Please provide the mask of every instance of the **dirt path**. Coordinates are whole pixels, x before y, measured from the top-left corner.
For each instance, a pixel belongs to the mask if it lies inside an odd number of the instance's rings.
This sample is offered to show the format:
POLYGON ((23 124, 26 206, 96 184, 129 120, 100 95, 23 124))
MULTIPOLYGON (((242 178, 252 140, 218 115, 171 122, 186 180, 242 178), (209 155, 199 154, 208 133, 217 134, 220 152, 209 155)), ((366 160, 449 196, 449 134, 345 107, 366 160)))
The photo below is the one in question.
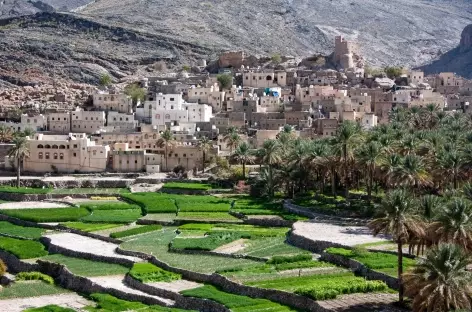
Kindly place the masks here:
POLYGON ((172 300, 156 296, 150 295, 141 291, 129 287, 123 283, 124 275, 117 275, 115 276, 96 277, 88 278, 97 284, 107 288, 113 288, 127 293, 139 295, 152 298, 159 300, 164 303, 171 305, 175 302, 172 300))
POLYGON ((314 221, 310 221, 300 222, 296 222, 293 226, 294 233, 312 240, 315 241, 326 241, 336 243, 343 245, 352 246, 360 244, 384 241, 387 239, 380 237, 374 237, 369 229, 363 226, 347 226, 335 225, 327 223, 314 221))
POLYGON ((77 310, 89 305, 93 305, 94 303, 82 297, 77 294, 60 294, 58 295, 52 295, 35 297, 0 300, 0 311, 16 312, 20 312, 26 309, 40 307, 53 304, 56 305, 77 310))
POLYGON ((197 288, 203 286, 203 284, 198 283, 182 279, 178 280, 166 283, 166 282, 147 283, 147 285, 149 285, 156 288, 163 289, 175 292, 179 292, 185 290, 197 288))
POLYGON ((55 234, 50 234, 45 236, 50 238, 52 244, 75 251, 94 254, 103 256, 119 258, 126 259, 136 262, 142 262, 143 260, 136 257, 126 256, 116 253, 116 249, 118 245, 87 237, 71 233, 59 233, 55 234))
POLYGON ((240 239, 219 247, 213 250, 213 251, 223 253, 230 254, 235 253, 242 250, 247 247, 246 245, 247 239, 240 239))
POLYGON ((406 311, 393 306, 393 303, 398 300, 398 295, 394 294, 370 293, 368 294, 357 294, 343 295, 333 300, 319 301, 318 302, 321 306, 334 312, 365 312, 372 311, 399 312, 406 311))
POLYGON ((70 206, 66 205, 67 204, 48 202, 34 201, 24 201, 22 202, 14 202, 4 203, 0 204, 0 209, 28 209, 35 208, 33 209, 50 208, 70 208, 70 206))

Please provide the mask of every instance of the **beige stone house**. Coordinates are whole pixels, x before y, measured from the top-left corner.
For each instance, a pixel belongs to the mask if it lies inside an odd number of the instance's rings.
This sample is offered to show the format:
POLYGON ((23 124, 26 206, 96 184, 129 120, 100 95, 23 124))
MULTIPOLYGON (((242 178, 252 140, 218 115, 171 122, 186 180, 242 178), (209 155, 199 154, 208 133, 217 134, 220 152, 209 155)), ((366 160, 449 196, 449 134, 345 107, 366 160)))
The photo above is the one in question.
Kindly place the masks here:
POLYGON ((93 107, 98 110, 103 111, 113 111, 123 113, 130 113, 133 109, 133 105, 131 97, 124 94, 117 94, 100 91, 97 93, 93 94, 93 107))

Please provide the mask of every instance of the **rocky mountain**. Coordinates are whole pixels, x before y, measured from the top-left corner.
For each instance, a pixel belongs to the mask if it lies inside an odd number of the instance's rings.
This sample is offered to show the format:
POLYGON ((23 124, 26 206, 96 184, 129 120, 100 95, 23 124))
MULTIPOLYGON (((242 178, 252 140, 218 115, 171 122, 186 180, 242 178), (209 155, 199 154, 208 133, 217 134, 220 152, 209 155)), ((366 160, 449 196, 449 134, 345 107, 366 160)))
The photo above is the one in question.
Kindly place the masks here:
POLYGON ((212 58, 224 50, 243 50, 256 55, 268 55, 275 53, 302 57, 320 53, 331 54, 334 44, 334 36, 341 35, 358 42, 367 62, 373 66, 396 65, 420 66, 438 57, 459 43, 461 30, 472 21, 472 0, 268 0, 248 1, 208 0, 204 1, 176 0, 0 0, 0 79, 10 81, 21 80, 28 84, 23 71, 30 67, 42 67, 44 76, 59 75, 83 82, 95 82, 101 73, 108 71, 116 78, 133 74, 137 71, 150 70, 158 60, 165 60, 168 66, 175 64, 193 64, 199 58, 212 58))
POLYGON ((472 24, 464 28, 461 35, 461 39, 459 45, 455 48, 440 56, 441 57, 430 64, 423 67, 423 69, 426 73, 453 72, 463 77, 472 78, 472 24))

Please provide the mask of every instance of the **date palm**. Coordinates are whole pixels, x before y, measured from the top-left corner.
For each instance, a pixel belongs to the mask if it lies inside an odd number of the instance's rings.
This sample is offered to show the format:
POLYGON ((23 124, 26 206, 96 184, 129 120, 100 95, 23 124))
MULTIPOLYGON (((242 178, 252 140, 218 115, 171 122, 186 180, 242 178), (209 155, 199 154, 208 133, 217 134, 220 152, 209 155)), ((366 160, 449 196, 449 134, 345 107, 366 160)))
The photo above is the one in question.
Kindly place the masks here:
POLYGON ((281 157, 279 144, 277 140, 265 140, 262 147, 259 153, 262 159, 262 163, 267 166, 267 184, 268 194, 271 198, 274 194, 274 166, 281 162, 282 158, 281 157))
POLYGON ((360 165, 364 167, 367 173, 367 189, 369 201, 371 198, 374 181, 374 176, 376 169, 379 165, 382 159, 383 154, 382 149, 380 144, 374 141, 368 143, 362 147, 357 151, 357 158, 360 165))
POLYGON ((8 155, 16 160, 17 172, 17 186, 19 189, 20 185, 21 167, 22 167, 24 159, 29 156, 29 146, 26 137, 22 137, 18 136, 12 140, 13 145, 11 149, 9 150, 8 155))
POLYGON ((402 189, 395 189, 387 194, 382 201, 379 212, 379 217, 370 222, 368 226, 372 231, 375 236, 382 234, 391 236, 397 244, 398 262, 398 277, 400 286, 399 293, 399 301, 403 302, 404 298, 402 278, 403 270, 403 245, 415 238, 424 237, 424 230, 422 226, 421 218, 417 214, 417 209, 415 201, 407 191, 402 189))
POLYGON ((428 231, 429 233, 428 237, 431 237, 434 243, 438 244, 443 243, 454 243, 467 250, 472 251, 472 206, 470 202, 464 199, 456 198, 448 205, 440 210, 439 214, 433 223, 429 227, 428 231))
POLYGON ((225 140, 226 145, 230 148, 230 154, 232 155, 234 150, 241 142, 241 137, 236 133, 232 133, 228 135, 230 136, 225 137, 224 142, 225 140))
POLYGON ((247 142, 243 142, 238 145, 233 155, 236 161, 242 164, 243 174, 243 180, 247 179, 246 178, 246 174, 245 176, 246 170, 246 164, 252 163, 254 159, 254 154, 250 147, 250 146, 247 142))
POLYGON ((458 246, 453 244, 442 244, 435 248, 429 250, 425 258, 419 259, 413 270, 404 274, 405 295, 413 299, 412 307, 414 312, 445 312, 462 309, 469 311, 472 307, 472 273, 466 270, 467 266, 472 264, 472 260, 471 256, 458 246))
POLYGON ((9 143, 12 141, 13 137, 13 134, 12 129, 2 125, 0 127, 0 142, 3 143, 9 143))
POLYGON ((437 156, 437 163, 442 177, 450 178, 452 181, 453 189, 458 189, 458 182, 462 167, 464 166, 465 161, 463 157, 461 152, 454 148, 448 151, 444 151, 440 152, 437 156))
POLYGON ((165 170, 168 171, 168 148, 172 146, 175 140, 175 139, 172 132, 168 129, 167 129, 162 133, 161 134, 159 140, 158 138, 157 144, 160 148, 164 148, 165 150, 165 170))
POLYGON ((210 151, 213 146, 213 142, 207 137, 205 136, 201 138, 200 138, 197 144, 199 150, 202 151, 202 172, 205 173, 206 157, 207 153, 210 151))
POLYGON ((414 187, 414 188, 426 185, 430 183, 430 178, 425 168, 423 160, 420 156, 410 154, 403 157, 400 165, 395 168, 394 172, 394 176, 397 183, 399 185, 414 187))

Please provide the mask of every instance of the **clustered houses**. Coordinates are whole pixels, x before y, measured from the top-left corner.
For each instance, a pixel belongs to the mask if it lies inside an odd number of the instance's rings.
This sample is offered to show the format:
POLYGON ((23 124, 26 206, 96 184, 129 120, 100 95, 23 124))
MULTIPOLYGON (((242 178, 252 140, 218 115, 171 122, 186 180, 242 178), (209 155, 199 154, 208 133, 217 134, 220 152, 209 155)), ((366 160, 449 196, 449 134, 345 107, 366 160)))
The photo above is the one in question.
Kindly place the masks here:
MULTIPOLYGON (((268 66, 261 68, 259 60, 242 52, 230 52, 222 54, 217 62, 220 72, 231 73, 232 80, 227 88, 221 88, 217 74, 209 74, 201 67, 201 74, 189 74, 185 72, 145 78, 140 83, 146 90, 146 99, 135 104, 129 96, 113 90, 95 92, 92 105, 72 110, 51 109, 41 115, 27 114, 21 115, 21 123, 4 121, 0 124, 15 131, 29 129, 37 132, 28 140, 31 155, 25 160, 24 170, 36 172, 99 172, 108 170, 119 172, 149 172, 170 171, 179 166, 187 170, 201 169, 203 165, 203 152, 198 145, 198 140, 204 136, 213 141, 213 148, 206 152, 206 157, 229 156, 231 149, 223 139, 229 127, 239 128, 241 140, 249 142, 254 148, 261 147, 265 140, 274 139, 285 125, 290 125, 298 136, 306 138, 333 137, 342 121, 356 121, 366 129, 388 122, 389 112, 396 107, 424 107, 430 103, 446 111, 461 110, 472 113, 472 82, 450 73, 445 73, 429 76, 418 70, 405 70, 401 76, 391 80, 385 76, 373 77, 364 73, 364 61, 356 44, 341 37, 335 37, 335 49, 331 61, 337 69, 322 69, 311 65, 317 58, 300 62, 284 57, 284 66, 268 66), (174 141, 166 146, 160 138, 165 129, 172 131, 174 141)), ((14 165, 6 158, 6 167, 14 165)))

